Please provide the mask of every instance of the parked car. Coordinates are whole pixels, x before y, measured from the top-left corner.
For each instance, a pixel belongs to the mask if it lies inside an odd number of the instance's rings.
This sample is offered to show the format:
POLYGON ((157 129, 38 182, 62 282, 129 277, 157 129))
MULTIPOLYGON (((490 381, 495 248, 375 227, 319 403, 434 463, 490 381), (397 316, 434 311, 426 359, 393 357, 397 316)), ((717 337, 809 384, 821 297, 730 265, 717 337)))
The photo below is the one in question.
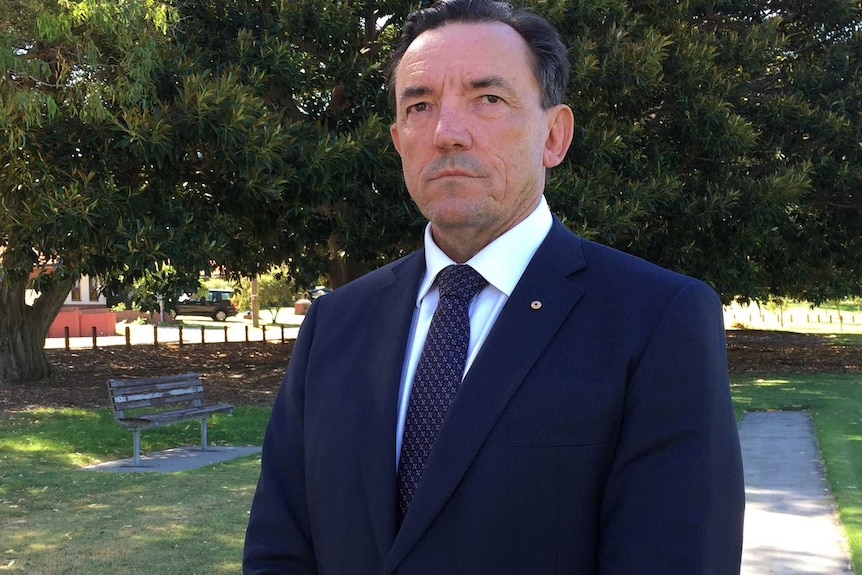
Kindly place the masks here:
POLYGON ((190 315, 210 317, 216 321, 223 321, 230 317, 237 315, 237 309, 231 301, 233 290, 225 287, 225 289, 209 289, 206 296, 197 298, 193 295, 186 294, 180 297, 174 307, 169 310, 172 318, 181 315, 190 315))

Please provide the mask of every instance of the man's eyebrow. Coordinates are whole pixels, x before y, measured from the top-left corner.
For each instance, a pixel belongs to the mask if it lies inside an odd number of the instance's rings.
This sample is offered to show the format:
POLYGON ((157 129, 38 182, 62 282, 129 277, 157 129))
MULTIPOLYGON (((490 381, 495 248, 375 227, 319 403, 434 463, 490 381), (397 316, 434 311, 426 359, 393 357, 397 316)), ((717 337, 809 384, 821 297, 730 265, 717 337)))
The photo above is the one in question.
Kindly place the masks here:
POLYGON ((402 90, 400 95, 402 100, 424 96, 430 93, 431 89, 426 86, 408 86, 402 90))
POLYGON ((490 76, 470 81, 469 86, 474 89, 499 88, 508 89, 510 85, 503 77, 494 75, 496 76, 490 76))
MULTIPOLYGON (((490 88, 510 89, 510 84, 501 76, 494 75, 476 79, 469 82, 470 89, 478 90, 490 88)), ((432 92, 431 87, 419 85, 420 86, 409 86, 403 89, 400 94, 401 99, 413 98, 426 96, 432 92)))

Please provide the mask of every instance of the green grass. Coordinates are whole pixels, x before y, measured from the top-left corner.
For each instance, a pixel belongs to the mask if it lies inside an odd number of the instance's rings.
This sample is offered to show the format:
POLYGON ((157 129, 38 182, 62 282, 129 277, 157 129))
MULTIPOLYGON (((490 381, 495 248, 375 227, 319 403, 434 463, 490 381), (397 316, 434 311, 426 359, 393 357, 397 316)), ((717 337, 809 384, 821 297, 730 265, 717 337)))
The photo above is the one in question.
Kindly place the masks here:
MULTIPOLYGON (((0 414, 0 573, 59 574, 189 575, 197 573, 220 574, 239 573, 244 530, 259 469, 259 455, 186 472, 172 474, 93 472, 79 470, 82 465, 131 456, 131 434, 114 423, 109 409, 38 409, 0 414)), ((862 568, 862 375, 814 375, 733 377, 732 389, 738 417, 745 411, 777 409, 809 410, 812 417, 858 574, 862 568)), ((208 429, 211 444, 260 445, 269 410, 262 408, 238 408, 233 416, 215 416, 208 429)), ((143 432, 142 445, 145 452, 199 442, 199 425, 191 422, 143 432)), ((861 338, 855 337, 843 344, 859 344, 861 338)))
MULTIPOLYGON (((0 573, 57 574, 223 574, 239 572, 245 524, 259 470, 259 456, 251 456, 191 471, 170 474, 96 472, 79 470, 85 464, 131 456, 131 433, 114 424, 110 410, 40 409, 23 412, 3 413, 0 417, 0 573)), ((262 408, 237 408, 233 416, 217 415, 209 423, 210 444, 260 445, 269 410, 262 408)), ((199 424, 177 425, 142 432, 142 447, 145 452, 199 442, 199 424)))
POLYGON ((862 346, 862 334, 839 334, 830 336, 832 345, 855 346, 862 346))
POLYGON ((856 573, 862 573, 862 374, 814 374, 810 375, 783 375, 779 377, 734 377, 731 385, 738 417, 745 411, 762 410, 807 410, 811 415, 826 466, 827 476, 837 503, 841 520, 848 538, 856 573))

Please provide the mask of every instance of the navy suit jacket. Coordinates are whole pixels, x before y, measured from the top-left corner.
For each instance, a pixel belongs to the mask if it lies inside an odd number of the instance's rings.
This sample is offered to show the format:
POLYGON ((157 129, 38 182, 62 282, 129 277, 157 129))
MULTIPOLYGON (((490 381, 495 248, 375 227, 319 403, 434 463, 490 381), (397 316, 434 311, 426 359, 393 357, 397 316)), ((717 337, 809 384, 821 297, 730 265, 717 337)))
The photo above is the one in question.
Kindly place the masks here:
POLYGON ((416 295, 426 265, 421 250, 315 300, 304 321, 264 441, 261 474, 246 535, 245 574, 410 575, 546 574, 605 575, 727 575, 739 573, 744 497, 740 451, 730 397, 721 306, 715 293, 705 284, 575 236, 556 221, 507 302, 451 405, 403 525, 397 528, 395 438, 399 385, 416 295))

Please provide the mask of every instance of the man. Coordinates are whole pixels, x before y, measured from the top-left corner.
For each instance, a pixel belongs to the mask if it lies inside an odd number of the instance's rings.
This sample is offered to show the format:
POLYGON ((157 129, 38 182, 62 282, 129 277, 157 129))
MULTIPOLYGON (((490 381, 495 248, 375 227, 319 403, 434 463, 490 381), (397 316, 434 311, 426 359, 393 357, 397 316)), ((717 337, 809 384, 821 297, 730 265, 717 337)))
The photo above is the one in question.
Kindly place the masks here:
POLYGON ((410 16, 390 73, 397 119, 391 129, 411 197, 429 221, 423 249, 314 301, 304 322, 265 438, 261 474, 246 535, 245 574, 505 574, 728 575, 739 571, 744 498, 739 447, 729 395, 721 307, 713 291, 701 283, 575 236, 552 216, 543 197, 546 170, 561 163, 573 137, 573 114, 562 102, 569 64, 557 35, 544 19, 490 0, 446 0, 410 16), (451 269, 479 294, 449 296, 451 269), (442 392, 434 382, 451 370, 458 373, 442 392), (454 369, 449 352, 464 347, 454 369))

